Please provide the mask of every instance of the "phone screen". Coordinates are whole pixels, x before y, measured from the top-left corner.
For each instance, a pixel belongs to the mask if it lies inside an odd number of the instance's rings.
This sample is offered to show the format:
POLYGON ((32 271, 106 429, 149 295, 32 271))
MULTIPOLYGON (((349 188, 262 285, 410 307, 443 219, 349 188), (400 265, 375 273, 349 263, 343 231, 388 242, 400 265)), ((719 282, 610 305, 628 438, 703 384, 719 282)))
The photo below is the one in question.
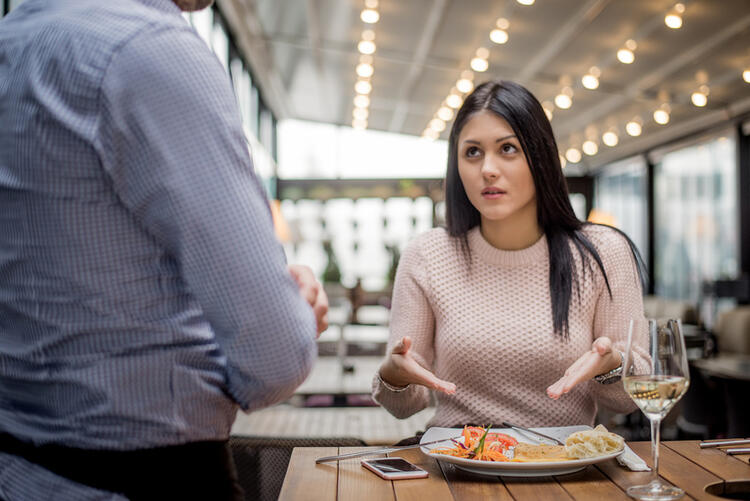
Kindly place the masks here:
POLYGON ((368 463, 379 470, 385 473, 407 472, 422 471, 421 469, 405 460, 401 458, 394 458, 392 459, 383 459, 369 460, 368 463))

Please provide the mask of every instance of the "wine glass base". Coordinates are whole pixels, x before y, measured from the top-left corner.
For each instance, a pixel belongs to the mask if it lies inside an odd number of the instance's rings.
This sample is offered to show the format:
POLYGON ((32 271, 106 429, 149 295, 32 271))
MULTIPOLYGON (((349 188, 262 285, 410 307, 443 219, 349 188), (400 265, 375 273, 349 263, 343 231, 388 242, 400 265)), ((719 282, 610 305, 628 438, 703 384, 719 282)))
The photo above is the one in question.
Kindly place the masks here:
POLYGON ((639 500, 650 501, 656 501, 673 500, 678 499, 684 496, 684 491, 676 487, 670 486, 657 481, 654 481, 649 484, 629 487, 626 492, 629 496, 639 500))

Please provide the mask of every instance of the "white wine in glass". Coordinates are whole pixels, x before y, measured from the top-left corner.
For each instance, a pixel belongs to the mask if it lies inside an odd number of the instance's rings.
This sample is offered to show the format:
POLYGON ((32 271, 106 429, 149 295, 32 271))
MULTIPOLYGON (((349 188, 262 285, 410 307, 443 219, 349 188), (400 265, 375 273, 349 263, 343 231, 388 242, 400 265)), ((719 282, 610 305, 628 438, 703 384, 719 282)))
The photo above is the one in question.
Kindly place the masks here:
POLYGON ((689 372, 684 339, 680 320, 671 320, 637 319, 630 322, 626 352, 624 357, 623 382, 625 390, 649 420, 651 425, 653 469, 652 480, 648 484, 629 487, 626 492, 633 498, 644 500, 665 500, 678 499, 684 495, 684 491, 661 481, 658 476, 660 425, 661 421, 686 392, 689 386, 689 372), (642 357, 637 357, 636 353, 643 344, 644 336, 648 339, 648 353, 641 353, 642 357))

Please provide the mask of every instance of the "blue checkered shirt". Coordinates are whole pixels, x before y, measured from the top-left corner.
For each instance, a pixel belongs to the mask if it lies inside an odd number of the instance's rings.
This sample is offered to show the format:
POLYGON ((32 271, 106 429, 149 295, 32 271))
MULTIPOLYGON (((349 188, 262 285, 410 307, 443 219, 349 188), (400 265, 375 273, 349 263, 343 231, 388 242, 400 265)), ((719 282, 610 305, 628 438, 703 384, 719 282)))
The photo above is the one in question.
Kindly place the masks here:
MULTIPOLYGON (((238 406, 249 411, 287 398, 308 373, 315 359, 315 320, 287 271, 282 248, 275 238, 266 197, 252 167, 231 83, 219 62, 170 0, 27 0, 0 22, 0 430, 36 444, 53 443, 89 449, 131 449, 227 438, 238 406)), ((16 456, 0 453, 0 499, 109 499, 117 497, 67 481, 16 456)))

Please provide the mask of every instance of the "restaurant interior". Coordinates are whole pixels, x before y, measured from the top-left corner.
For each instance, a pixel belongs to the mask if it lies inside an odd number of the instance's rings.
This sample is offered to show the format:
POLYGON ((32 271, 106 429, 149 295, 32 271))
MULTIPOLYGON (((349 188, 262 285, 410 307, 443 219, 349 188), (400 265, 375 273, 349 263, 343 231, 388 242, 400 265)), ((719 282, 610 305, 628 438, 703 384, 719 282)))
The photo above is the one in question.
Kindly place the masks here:
MULTIPOLYGON (((215 54, 232 81, 256 172, 267 190, 277 235, 290 263, 308 264, 323 284, 330 300, 329 327, 318 339, 319 358, 310 376, 287 402, 249 414, 239 413, 231 431, 236 462, 248 499, 277 499, 294 447, 356 447, 393 444, 424 429, 435 409, 428 408, 406 419, 396 419, 371 399, 371 384, 386 349, 393 282, 401 251, 417 235, 445 223, 443 184, 452 119, 465 98, 480 82, 502 78, 524 84, 539 100, 552 124, 573 207, 579 219, 615 226, 630 236, 645 260, 649 274, 644 303, 647 318, 680 318, 688 352, 691 387, 662 424, 662 440, 703 440, 750 436, 750 41, 750 1, 735 0, 216 0, 212 7, 183 16, 215 54)), ((649 441, 651 429, 643 413, 615 414, 601 409, 596 421, 630 441, 649 441)), ((0 4, 5 15, 23 0, 3 0, 0 4)))

